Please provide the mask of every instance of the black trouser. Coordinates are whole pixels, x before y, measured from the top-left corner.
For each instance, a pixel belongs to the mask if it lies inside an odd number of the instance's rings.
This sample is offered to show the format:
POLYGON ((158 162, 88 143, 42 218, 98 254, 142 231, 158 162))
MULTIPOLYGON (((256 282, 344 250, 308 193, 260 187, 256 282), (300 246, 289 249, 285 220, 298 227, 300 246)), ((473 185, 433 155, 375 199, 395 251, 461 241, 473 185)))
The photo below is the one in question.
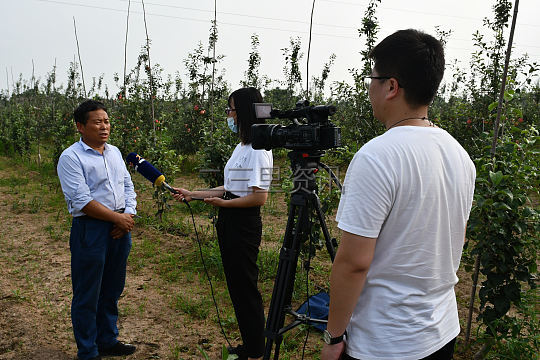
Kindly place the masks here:
MULTIPOLYGON (((453 359, 454 349, 456 338, 453 339, 453 340, 448 343, 440 349, 434 353, 428 356, 421 359, 419 360, 449 360, 453 359)), ((341 357, 342 360, 360 360, 355 358, 354 358, 344 353, 341 357)))
POLYGON ((235 312, 239 328, 247 356, 255 358, 263 356, 264 351, 264 312, 261 295, 257 286, 259 270, 257 264, 257 259, 262 232, 262 224, 260 214, 260 206, 251 208, 220 208, 216 227, 224 271, 230 296, 235 312))

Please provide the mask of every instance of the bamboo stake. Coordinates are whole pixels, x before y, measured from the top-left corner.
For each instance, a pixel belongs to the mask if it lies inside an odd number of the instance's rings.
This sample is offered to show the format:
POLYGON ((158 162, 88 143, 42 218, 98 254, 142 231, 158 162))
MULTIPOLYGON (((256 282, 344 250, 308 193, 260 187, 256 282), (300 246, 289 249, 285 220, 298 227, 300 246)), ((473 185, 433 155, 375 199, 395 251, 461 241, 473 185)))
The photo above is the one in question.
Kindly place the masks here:
POLYGON ((9 98, 10 91, 9 80, 8 69, 6 65, 6 75, 7 91, 7 95, 9 98))
POLYGON ((150 85, 150 89, 151 111, 151 116, 152 120, 153 130, 154 146, 156 143, 156 137, 155 114, 154 110, 153 87, 153 81, 151 65, 150 56, 150 49, 148 32, 147 27, 145 7, 144 4, 144 0, 141 0, 143 8, 143 15, 145 27, 146 34, 147 48, 148 66, 148 70, 150 85))
POLYGON ((499 125, 502 109, 502 104, 503 102, 506 83, 509 64, 512 47, 515 28, 518 11, 519 0, 515 0, 514 12, 512 22, 506 56, 504 70, 503 74, 503 78, 501 82, 501 87, 499 95, 498 103, 497 114, 494 126, 494 133, 492 145, 491 150, 491 155, 494 159, 496 152, 496 145, 498 138, 498 133, 499 125))
POLYGON ((11 72, 12 86, 14 92, 15 90, 15 83, 14 79, 13 70, 12 66, 10 68, 11 72))
POLYGON ((79 60, 79 64, 81 69, 81 74, 83 86, 83 93, 85 99, 87 96, 85 85, 83 69, 82 61, 81 60, 79 44, 78 39, 76 26, 75 17, 73 17, 73 20, 75 35, 77 47, 78 56, 79 60))
POLYGON ((467 323, 465 335, 465 347, 467 347, 470 337, 470 333, 472 322, 472 318, 476 293, 477 286, 478 282, 479 268, 480 258, 477 254, 475 261, 473 277, 473 282, 470 299, 469 306, 469 310, 467 319, 467 323))
MULTIPOLYGON (((53 70, 53 77, 52 90, 51 92, 52 96, 51 107, 52 105, 51 112, 51 123, 54 123, 55 111, 56 90, 55 86, 56 78, 56 65, 57 67, 56 61, 56 57, 55 60, 53 70)), ((38 150, 40 165, 41 163, 41 155, 39 151, 38 150)))
POLYGON ((125 100, 127 98, 126 77, 127 58, 127 54, 128 34, 129 25, 130 5, 130 0, 128 0, 128 8, 127 12, 126 29, 125 43, 124 54, 124 73, 123 80, 124 93, 123 95, 125 100))
MULTIPOLYGON (((494 124, 494 132, 491 150, 491 156, 494 160, 496 153, 496 149, 500 119, 501 115, 508 70, 510 59, 518 11, 519 0, 515 0, 514 10, 507 49, 503 74, 498 102, 497 115, 494 124)), ((475 269, 473 275, 473 284, 469 309, 467 331, 465 338, 465 347, 468 344, 470 335, 470 329, 475 296, 476 296, 476 291, 480 266, 479 254, 475 261, 475 269)), ((479 358, 480 359, 484 357, 488 350, 488 348, 485 344, 482 349, 475 354, 475 359, 479 358)))
POLYGON ((210 109, 211 127, 211 131, 214 132, 214 92, 215 70, 215 64, 216 60, 215 55, 216 31, 217 25, 217 2, 218 1, 214 0, 214 11, 213 42, 213 46, 212 69, 212 78, 210 96, 210 109))
POLYGON ((31 83, 31 87, 34 88, 35 84, 35 70, 34 61, 32 58, 32 72, 31 83))
MULTIPOLYGON (((40 133, 38 129, 36 136, 37 140, 37 158, 38 168, 42 167, 41 166, 41 162, 40 143, 40 133)), ((35 66, 33 58, 32 61, 32 68, 31 87, 30 91, 34 90, 38 90, 34 88, 36 83, 35 80, 35 66)), ((38 107, 32 104, 35 100, 37 103, 36 96, 32 96, 34 97, 30 100, 30 105, 37 111, 38 107)), ((39 124, 39 116, 34 112, 34 116, 35 116, 36 120, 36 123, 39 124)), ((36 95, 37 91, 34 91, 34 95, 35 95, 36 95)), ((39 130, 39 125, 38 128, 39 130)))

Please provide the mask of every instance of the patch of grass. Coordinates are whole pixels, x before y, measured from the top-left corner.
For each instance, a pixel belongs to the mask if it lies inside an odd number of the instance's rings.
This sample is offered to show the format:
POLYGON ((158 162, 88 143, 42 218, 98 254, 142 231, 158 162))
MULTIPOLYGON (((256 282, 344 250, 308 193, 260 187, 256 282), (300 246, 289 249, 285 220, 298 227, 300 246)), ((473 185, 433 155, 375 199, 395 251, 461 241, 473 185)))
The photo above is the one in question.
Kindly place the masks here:
POLYGON ((212 302, 204 296, 198 299, 196 298, 190 298, 186 297, 181 294, 177 294, 174 298, 173 303, 174 308, 181 311, 185 314, 195 319, 203 320, 207 318, 212 307, 212 302))
POLYGON ((185 222, 169 222, 171 223, 165 225, 164 228, 164 232, 175 235, 183 237, 187 236, 190 234, 191 230, 190 224, 185 222))
POLYGON ((120 316, 125 317, 129 316, 134 314, 135 312, 131 304, 126 304, 118 307, 119 313, 120 316))
POLYGON ((170 355, 169 359, 176 360, 180 360, 181 358, 181 354, 187 351, 187 346, 184 345, 182 346, 177 343, 174 343, 176 344, 170 346, 170 355))
POLYGON ((11 203, 11 211, 16 214, 21 214, 23 211, 24 213, 24 202, 23 202, 18 199, 14 199, 11 203))
MULTIPOLYGON (((223 268, 219 246, 216 238, 206 242, 200 235, 202 254, 203 259, 201 259, 201 252, 198 243, 195 241, 189 251, 183 252, 175 257, 170 254, 165 254, 160 261, 161 269, 164 275, 168 272, 174 272, 174 280, 178 275, 191 277, 191 274, 201 274, 206 278, 204 267, 205 264, 210 277, 223 281, 224 277, 223 268)), ((166 276, 168 279, 172 276, 166 276)))
POLYGON ((147 260, 151 260, 156 256, 159 254, 160 250, 161 241, 158 239, 147 237, 143 237, 140 242, 140 246, 141 256, 145 258, 147 260))
POLYGON ((138 306, 138 311, 140 315, 143 315, 146 311, 147 300, 145 297, 138 306))
POLYGON ((44 229, 49 235, 52 240, 58 241, 62 239, 62 237, 61 233, 56 225, 52 224, 49 224, 45 226, 44 229))
POLYGON ((260 271, 259 274, 259 281, 274 280, 276 275, 279 261, 279 255, 281 246, 276 246, 275 248, 267 249, 261 248, 259 252, 258 259, 258 263, 260 271))
POLYGON ((8 187, 13 188, 27 185, 29 183, 29 179, 27 178, 13 175, 9 176, 10 177, 0 179, 0 187, 8 187))
POLYGON ((171 282, 175 282, 183 276, 183 271, 182 267, 183 261, 183 255, 177 251, 172 253, 163 253, 159 256, 157 269, 157 273, 167 281, 171 282))
POLYGON ((132 248, 129 257, 129 265, 131 266, 135 273, 138 273, 148 265, 156 263, 157 257, 161 250, 160 247, 160 240, 156 239, 143 235, 133 240, 132 244, 132 248))
POLYGON ((12 296, 16 302, 23 302, 28 301, 28 300, 27 296, 23 294, 23 293, 20 289, 16 289, 12 291, 12 296))
POLYGON ((291 354, 298 354, 302 349, 306 334, 307 330, 307 325, 301 325, 296 329, 285 333, 282 344, 280 354, 280 360, 281 358, 285 359, 290 358, 291 354))
POLYGON ((43 206, 43 197, 39 196, 33 196, 29 204, 29 211, 32 215, 33 214, 40 212, 43 206))
POLYGON ((200 273, 204 271, 204 266, 205 264, 210 276, 217 279, 224 280, 224 273, 220 250, 217 239, 202 244, 202 256, 204 259, 204 265, 201 257, 200 252, 197 247, 196 258, 197 269, 200 273))
POLYGON ((69 216, 66 205, 66 202, 62 192, 61 192, 57 194, 49 194, 52 196, 48 196, 46 200, 47 206, 43 209, 48 212, 53 212, 61 210, 61 212, 66 214, 66 216, 69 216))

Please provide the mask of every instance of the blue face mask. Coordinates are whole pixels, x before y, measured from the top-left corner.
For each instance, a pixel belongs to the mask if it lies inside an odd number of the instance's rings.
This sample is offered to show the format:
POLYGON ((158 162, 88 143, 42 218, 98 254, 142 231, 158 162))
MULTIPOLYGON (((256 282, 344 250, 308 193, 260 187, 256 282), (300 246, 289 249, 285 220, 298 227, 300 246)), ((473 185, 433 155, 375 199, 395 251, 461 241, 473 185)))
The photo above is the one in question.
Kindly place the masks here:
POLYGON ((232 132, 236 133, 238 132, 238 128, 237 124, 234 123, 234 118, 232 117, 228 117, 227 120, 228 126, 232 132))

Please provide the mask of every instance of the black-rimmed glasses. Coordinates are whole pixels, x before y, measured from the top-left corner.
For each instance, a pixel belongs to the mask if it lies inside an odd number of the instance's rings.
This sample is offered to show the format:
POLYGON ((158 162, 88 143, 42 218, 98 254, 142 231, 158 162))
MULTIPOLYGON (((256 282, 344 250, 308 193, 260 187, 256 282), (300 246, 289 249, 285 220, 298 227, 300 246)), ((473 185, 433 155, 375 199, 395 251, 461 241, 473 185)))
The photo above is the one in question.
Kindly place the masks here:
POLYGON ((231 112, 236 111, 236 109, 229 108, 228 107, 225 111, 228 116, 231 112))

